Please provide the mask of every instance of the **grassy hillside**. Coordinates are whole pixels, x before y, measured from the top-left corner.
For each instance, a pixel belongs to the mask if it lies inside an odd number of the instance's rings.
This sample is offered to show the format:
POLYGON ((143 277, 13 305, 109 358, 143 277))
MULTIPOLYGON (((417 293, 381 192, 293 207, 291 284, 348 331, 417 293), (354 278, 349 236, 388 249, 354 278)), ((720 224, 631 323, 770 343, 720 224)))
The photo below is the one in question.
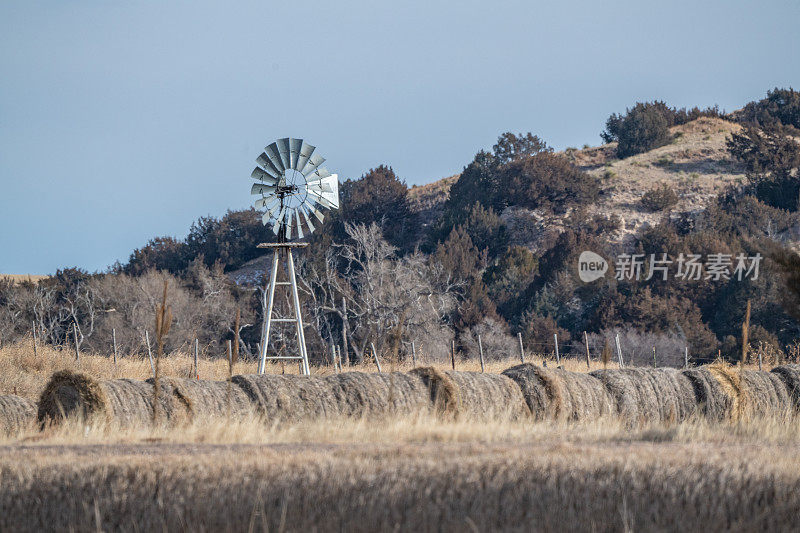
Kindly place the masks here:
MULTIPOLYGON (((673 211, 697 214, 726 187, 743 183, 745 176, 742 166, 732 159, 726 147, 726 142, 732 133, 742 130, 739 124, 717 118, 703 117, 685 124, 672 127, 670 131, 675 140, 669 145, 623 159, 615 157, 616 143, 581 149, 568 148, 562 153, 579 168, 601 180, 600 200, 589 207, 588 215, 620 216, 622 228, 607 238, 620 242, 631 242, 631 236, 663 219, 663 212, 650 212, 641 205, 640 201, 643 194, 663 184, 668 184, 677 193, 679 200, 673 211)), ((537 249, 545 235, 559 229, 566 216, 556 216, 518 207, 510 207, 503 212, 502 217, 510 227, 513 243, 537 249)), ((459 177, 455 175, 409 189, 409 196, 412 206, 428 224, 438 217, 452 187, 459 177)))

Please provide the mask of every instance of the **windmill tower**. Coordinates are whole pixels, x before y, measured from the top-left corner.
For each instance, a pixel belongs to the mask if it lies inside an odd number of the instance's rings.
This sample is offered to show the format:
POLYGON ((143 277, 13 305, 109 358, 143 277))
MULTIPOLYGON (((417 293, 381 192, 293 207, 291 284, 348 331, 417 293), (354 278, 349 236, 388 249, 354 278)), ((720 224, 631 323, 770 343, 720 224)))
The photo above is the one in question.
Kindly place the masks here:
POLYGON ((303 374, 310 375, 310 370, 304 334, 301 310, 292 250, 308 246, 307 242, 291 241, 301 239, 315 231, 314 223, 322 224, 323 218, 322 209, 339 209, 338 177, 320 166, 325 160, 312 146, 301 139, 283 138, 268 145, 256 160, 258 165, 250 176, 259 181, 251 186, 251 194, 260 196, 253 205, 258 209, 265 210, 261 221, 266 225, 271 225, 278 242, 258 244, 259 248, 271 249, 273 253, 261 341, 261 345, 258 373, 263 374, 267 360, 299 360, 303 374), (271 324, 280 322, 295 323, 299 353, 295 355, 268 355, 271 324), (291 292, 294 317, 273 317, 276 287, 288 287, 291 292), (281 255, 286 255, 286 281, 277 281, 281 255))

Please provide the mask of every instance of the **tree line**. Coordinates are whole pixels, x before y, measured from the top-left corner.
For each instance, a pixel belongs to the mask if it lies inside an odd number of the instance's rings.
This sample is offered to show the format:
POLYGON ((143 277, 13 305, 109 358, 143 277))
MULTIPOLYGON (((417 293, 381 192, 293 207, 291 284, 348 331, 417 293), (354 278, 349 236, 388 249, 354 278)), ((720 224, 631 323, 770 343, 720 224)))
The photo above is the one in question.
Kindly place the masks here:
MULTIPOLYGON (((628 340, 681 348, 688 345, 694 357, 738 357, 746 302, 752 301, 750 340, 784 350, 799 336, 797 291, 791 282, 800 268, 785 244, 798 241, 800 196, 800 96, 791 89, 777 89, 733 114, 715 108, 674 109, 659 101, 638 103, 621 115, 611 114, 601 137, 606 142, 617 142, 616 157, 623 158, 671 142, 670 127, 707 115, 743 125, 728 141, 729 154, 747 170, 747 182, 723 192, 701 213, 669 212, 675 201, 668 190, 656 191, 647 205, 670 214, 624 247, 609 236, 621 225, 618 218, 586 213, 603 192, 598 178, 586 173, 536 135, 504 133, 491 149, 478 152, 451 188, 432 223, 424 224, 412 207, 408 188, 389 166, 382 165, 341 184, 341 209, 330 213, 298 259, 310 354, 318 360, 326 358, 332 343, 339 345, 350 360, 361 361, 372 342, 385 357, 407 357, 411 341, 431 358, 447 358, 453 341, 462 355, 476 355, 478 334, 489 357, 515 354, 517 333, 531 350, 551 352, 554 333, 567 345, 587 331, 601 340, 621 331, 628 340), (758 279, 678 283, 674 279, 616 280, 612 275, 588 284, 577 279, 577 256, 586 249, 610 258, 625 252, 656 254, 761 253, 767 258, 758 279), (514 210, 529 213, 521 228, 517 217, 513 232, 541 233, 537 250, 516 244, 506 214, 514 210), (536 226, 544 214, 562 217, 559 229, 536 226)), ((132 351, 143 350, 144 331, 151 327, 154 306, 164 280, 168 279, 175 323, 167 341, 167 350, 180 349, 197 337, 214 354, 230 339, 238 338, 243 356, 256 354, 263 308, 265 276, 252 285, 236 285, 227 274, 263 254, 254 245, 275 238, 254 209, 197 219, 185 238, 157 237, 133 252, 127 261, 94 275, 72 267, 36 284, 0 282, 0 334, 4 340, 18 338, 34 328, 41 339, 57 346, 68 342, 67 331, 75 325, 81 347, 106 352, 111 329, 116 329, 120 344, 132 351), (236 336, 233 318, 238 308, 241 318, 236 336)), ((275 337, 274 349, 293 350, 293 334, 275 337)), ((278 302, 288 312, 289 302, 278 302)))

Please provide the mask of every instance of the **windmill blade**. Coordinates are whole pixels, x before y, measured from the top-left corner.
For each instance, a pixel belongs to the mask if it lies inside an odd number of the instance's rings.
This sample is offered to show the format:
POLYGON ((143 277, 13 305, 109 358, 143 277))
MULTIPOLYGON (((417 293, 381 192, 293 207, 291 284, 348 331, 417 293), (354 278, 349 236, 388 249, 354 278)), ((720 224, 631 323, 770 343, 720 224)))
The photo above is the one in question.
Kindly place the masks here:
POLYGON ((295 170, 297 170, 298 163, 298 159, 303 141, 302 139, 289 138, 290 162, 290 167, 295 170))
POLYGON ((285 169, 291 169, 289 138, 282 138, 277 141, 277 147, 280 155, 281 161, 285 169))
POLYGON ((315 207, 311 206, 310 209, 311 213, 315 216, 320 223, 323 223, 324 219, 324 214, 315 207))
POLYGON ((278 183, 278 176, 273 176, 268 172, 259 167, 256 167, 251 174, 251 178, 262 181, 266 183, 274 185, 278 183))
POLYGON ((338 182, 338 175, 332 174, 314 182, 308 185, 308 191, 319 197, 325 198, 335 209, 339 209, 338 182))
POLYGON ((251 195, 271 195, 275 193, 276 189, 276 185, 271 185, 260 183, 254 183, 251 188, 251 195))
POLYGON ((308 161, 302 173, 306 177, 317 169, 326 159, 318 154, 315 153, 310 156, 308 161))
POLYGON ((297 232, 300 239, 304 238, 304 234, 302 230, 301 220, 300 209, 296 207, 295 211, 296 223, 297 232))
POLYGON ((277 211, 277 207, 275 206, 271 209, 268 208, 269 205, 275 204, 279 205, 279 198, 276 196, 266 197, 257 199, 254 203, 254 207, 263 209, 266 208, 270 211, 277 211))
POLYGON ((273 223, 273 231, 276 235, 279 233, 283 219, 285 218, 287 207, 283 206, 280 211, 278 215, 275 217, 275 221, 273 223))
POLYGON ((275 178, 279 178, 281 176, 281 172, 273 163, 264 151, 256 160, 257 164, 263 169, 265 173, 275 178))
POLYGON ((296 168, 294 169, 302 173, 310 157, 314 151, 315 147, 303 141, 301 146, 296 168))
POLYGON ((265 148, 264 152, 275 167, 283 174, 286 168, 283 164, 281 158, 278 148, 277 143, 273 142, 265 148))
POLYGON ((331 209, 336 207, 333 203, 320 193, 309 189, 309 196, 312 197, 315 202, 325 207, 331 209))
POLYGON ((307 183, 311 184, 322 180, 332 175, 326 168, 320 167, 308 176, 307 177, 307 183))
POLYGON ((314 232, 315 228, 310 219, 308 215, 308 208, 306 204, 300 206, 299 210, 302 214, 310 234, 314 232))

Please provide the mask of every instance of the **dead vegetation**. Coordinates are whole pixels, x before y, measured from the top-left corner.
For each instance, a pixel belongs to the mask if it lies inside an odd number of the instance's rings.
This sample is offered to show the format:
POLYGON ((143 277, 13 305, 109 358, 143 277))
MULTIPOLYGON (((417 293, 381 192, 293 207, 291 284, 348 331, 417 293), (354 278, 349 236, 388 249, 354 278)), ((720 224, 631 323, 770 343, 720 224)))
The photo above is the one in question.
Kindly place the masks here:
MULTIPOLYGON (((484 424, 405 422, 389 419, 379 429, 359 422, 326 428, 319 424, 292 429, 255 431, 235 425, 224 430, 232 444, 203 432, 206 444, 192 442, 197 436, 191 432, 142 434, 132 443, 130 434, 110 438, 116 445, 92 446, 97 436, 78 427, 63 435, 58 453, 52 453, 54 440, 0 448, 0 529, 18 531, 64 530, 317 531, 367 531, 400 529, 418 531, 494 530, 581 531, 666 530, 762 531, 793 530, 800 525, 796 510, 800 504, 800 469, 796 424, 789 444, 754 446, 727 428, 718 432, 701 425, 681 426, 680 431, 633 433, 612 426, 569 429, 548 424, 533 430, 516 422, 484 424)), ((774 426, 754 425, 751 431, 769 435, 774 426)))

